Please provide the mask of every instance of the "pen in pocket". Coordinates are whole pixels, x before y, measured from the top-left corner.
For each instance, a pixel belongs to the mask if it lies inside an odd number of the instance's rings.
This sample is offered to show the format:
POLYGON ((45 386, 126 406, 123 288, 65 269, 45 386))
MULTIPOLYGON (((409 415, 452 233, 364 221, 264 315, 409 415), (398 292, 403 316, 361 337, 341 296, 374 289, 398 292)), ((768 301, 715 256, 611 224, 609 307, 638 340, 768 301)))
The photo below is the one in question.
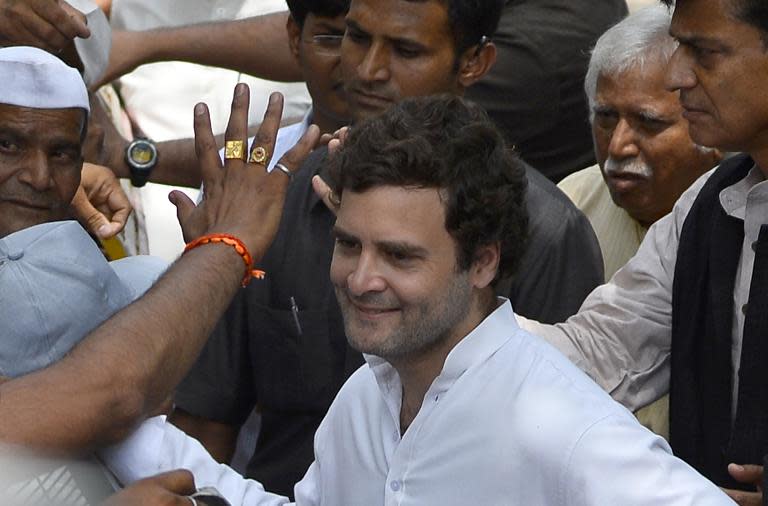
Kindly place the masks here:
POLYGON ((290 297, 291 306, 291 310, 296 327, 298 335, 302 335, 302 331, 300 323, 298 314, 299 312, 299 308, 293 296, 290 297))

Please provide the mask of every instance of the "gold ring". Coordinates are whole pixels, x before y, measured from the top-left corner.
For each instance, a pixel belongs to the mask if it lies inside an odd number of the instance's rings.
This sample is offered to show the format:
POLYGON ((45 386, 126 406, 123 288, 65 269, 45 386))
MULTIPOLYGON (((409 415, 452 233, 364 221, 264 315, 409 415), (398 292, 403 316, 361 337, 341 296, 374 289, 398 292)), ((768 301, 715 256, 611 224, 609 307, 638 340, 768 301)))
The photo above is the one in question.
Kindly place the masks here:
POLYGON ((225 160, 231 159, 235 159, 244 160, 245 156, 244 141, 226 141, 224 155, 225 160))
POLYGON ((264 147, 260 146, 255 146, 252 150, 249 157, 248 162, 251 163, 263 164, 264 166, 267 162, 269 157, 267 151, 264 147))

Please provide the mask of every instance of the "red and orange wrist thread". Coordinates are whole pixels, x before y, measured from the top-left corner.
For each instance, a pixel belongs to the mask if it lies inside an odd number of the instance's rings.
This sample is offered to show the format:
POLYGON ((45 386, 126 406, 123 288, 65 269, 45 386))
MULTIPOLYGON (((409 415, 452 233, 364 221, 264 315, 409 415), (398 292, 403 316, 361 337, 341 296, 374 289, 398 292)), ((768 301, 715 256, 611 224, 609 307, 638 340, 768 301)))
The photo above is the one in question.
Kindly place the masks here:
POLYGON ((241 283, 242 287, 246 287, 252 278, 264 279, 265 275, 264 271, 253 268, 253 258, 242 241, 237 237, 227 234, 209 234, 200 237, 187 244, 184 250, 185 253, 199 246, 212 243, 221 243, 233 247, 243 260, 246 268, 245 274, 241 283))

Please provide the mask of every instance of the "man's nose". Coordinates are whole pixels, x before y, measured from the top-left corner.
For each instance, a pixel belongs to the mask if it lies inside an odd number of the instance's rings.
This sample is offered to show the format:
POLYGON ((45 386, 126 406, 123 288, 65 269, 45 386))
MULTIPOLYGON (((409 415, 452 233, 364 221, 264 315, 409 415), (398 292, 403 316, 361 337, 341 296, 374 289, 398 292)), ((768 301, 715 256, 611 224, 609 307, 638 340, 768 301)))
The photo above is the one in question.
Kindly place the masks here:
POLYGON ((619 160, 631 157, 636 157, 639 153, 639 149, 637 144, 636 133, 634 129, 626 119, 621 118, 618 121, 612 133, 608 149, 609 155, 614 159, 619 160))
POLYGON ((387 48, 382 44, 375 43, 370 45, 363 59, 357 67, 358 78, 363 81, 387 81, 390 76, 390 72, 389 68, 390 62, 389 54, 387 48))
POLYGON ((50 189, 53 185, 53 180, 48 155, 44 152, 39 150, 35 150, 27 153, 23 158, 18 173, 18 179, 38 191, 45 191, 50 189))
POLYGON ((665 87, 670 91, 693 88, 697 83, 697 79, 695 73, 691 70, 689 50, 686 46, 679 46, 673 54, 667 66, 665 78, 665 87))
POLYGON ((354 268, 347 277, 347 282, 348 288, 353 295, 360 296, 368 292, 379 292, 386 289, 386 283, 383 277, 377 262, 373 255, 367 254, 364 252, 358 257, 358 261, 354 268))

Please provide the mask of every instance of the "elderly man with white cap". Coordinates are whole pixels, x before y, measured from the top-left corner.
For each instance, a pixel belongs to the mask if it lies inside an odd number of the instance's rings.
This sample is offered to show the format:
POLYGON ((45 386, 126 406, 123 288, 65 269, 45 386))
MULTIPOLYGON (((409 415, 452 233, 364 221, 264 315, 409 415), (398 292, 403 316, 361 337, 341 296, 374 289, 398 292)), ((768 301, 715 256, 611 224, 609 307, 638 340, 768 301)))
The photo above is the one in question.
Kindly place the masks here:
MULTIPOLYGON (((74 222, 67 221, 70 202, 78 187, 89 108, 86 88, 78 72, 42 50, 26 47, 0 49, 0 73, 5 81, 0 88, 0 314, 4 330, 0 343, 0 373, 14 377, 0 386, 0 442, 57 454, 81 455, 127 436, 150 413, 154 411, 187 371, 211 329, 240 284, 250 280, 254 261, 262 256, 277 229, 288 178, 281 170, 268 175, 263 163, 245 162, 244 157, 230 156, 221 164, 211 131, 207 108, 201 103, 195 109, 197 149, 206 179, 206 195, 198 207, 180 193, 170 194, 187 239, 192 239, 187 252, 144 298, 118 311, 146 289, 159 270, 157 262, 142 257, 108 265, 86 233, 74 222)), ((233 149, 246 143, 248 98, 247 86, 237 86, 226 140, 233 149)), ((267 152, 273 147, 283 101, 274 95, 257 139, 267 152)), ((298 167, 318 138, 315 127, 281 161, 285 167, 298 167)), ((105 458, 116 468, 132 451, 130 444, 105 452, 105 458)), ((167 426, 158 418, 143 428, 159 443, 167 426)), ((184 463, 184 452, 167 456, 171 461, 184 463)), ((151 469, 130 472, 150 474, 151 469)), ((212 476, 213 483, 223 475, 212 476)))

